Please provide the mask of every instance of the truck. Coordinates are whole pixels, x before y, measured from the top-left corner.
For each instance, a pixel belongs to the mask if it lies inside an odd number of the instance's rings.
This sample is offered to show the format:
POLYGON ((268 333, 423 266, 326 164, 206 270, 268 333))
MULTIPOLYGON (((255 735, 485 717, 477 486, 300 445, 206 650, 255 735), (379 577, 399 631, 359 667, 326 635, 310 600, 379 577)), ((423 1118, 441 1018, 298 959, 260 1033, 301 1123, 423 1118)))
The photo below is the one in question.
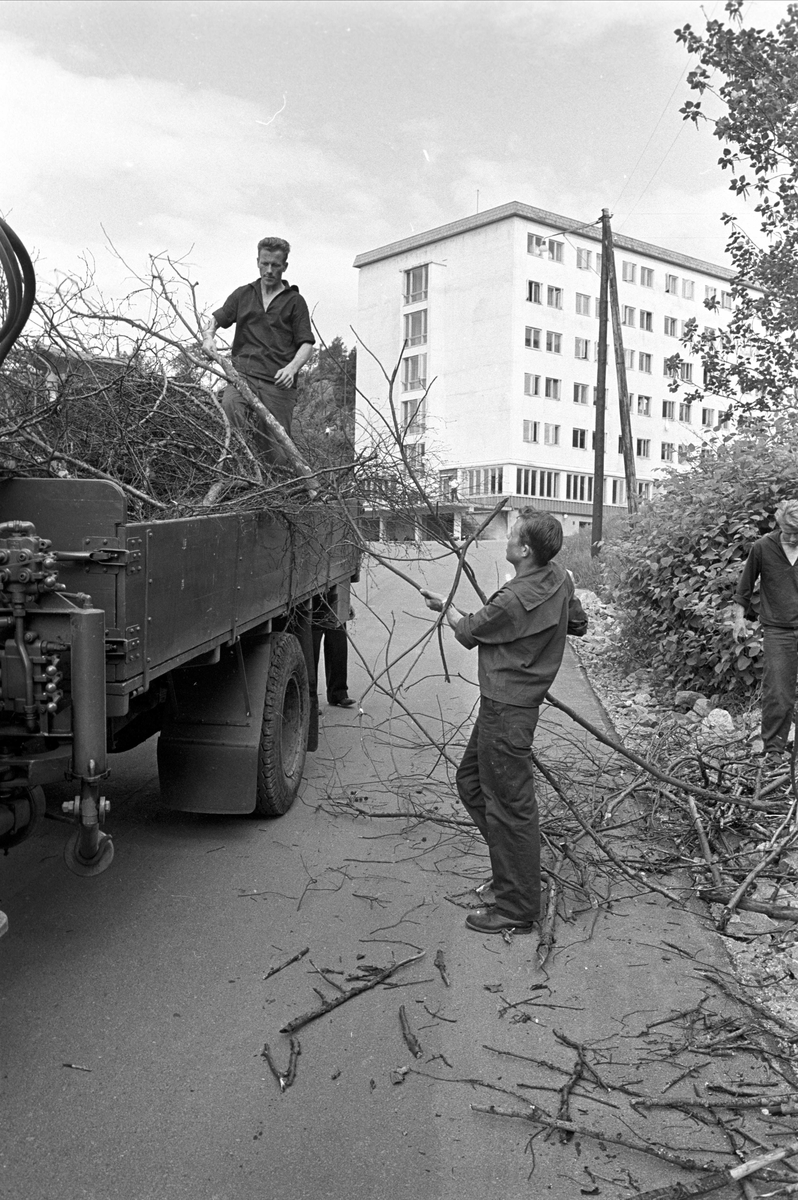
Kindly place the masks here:
POLYGON ((101 828, 110 809, 106 790, 109 757, 156 735, 161 798, 169 807, 191 812, 279 816, 288 810, 299 789, 307 750, 318 746, 318 710, 311 628, 313 600, 321 596, 347 614, 350 584, 358 569, 358 553, 342 510, 316 502, 292 514, 267 511, 200 515, 171 520, 129 521, 125 491, 112 481, 93 479, 21 478, 0 481, 0 848, 7 850, 30 835, 45 812, 44 786, 66 778, 74 783, 74 799, 63 804, 76 827, 65 848, 66 863, 78 875, 103 872, 113 857, 113 841, 101 828))
MULTIPOLYGON (((75 827, 63 851, 70 870, 86 877, 105 871, 113 859, 113 841, 102 827, 109 812, 109 758, 156 735, 161 798, 170 807, 191 812, 279 816, 287 811, 299 790, 307 752, 318 745, 318 713, 311 622, 318 597, 345 617, 359 560, 350 513, 340 504, 319 499, 279 510, 209 512, 175 519, 130 519, 127 492, 110 478, 17 478, 0 479, 0 848, 6 852, 30 836, 46 812, 44 787, 65 779, 73 782, 73 798, 62 805, 75 827)), ((0 283, 6 277, 7 312, 0 328, 0 364, 5 358, 31 310, 35 286, 30 259, 14 232, 0 218, 0 283)))

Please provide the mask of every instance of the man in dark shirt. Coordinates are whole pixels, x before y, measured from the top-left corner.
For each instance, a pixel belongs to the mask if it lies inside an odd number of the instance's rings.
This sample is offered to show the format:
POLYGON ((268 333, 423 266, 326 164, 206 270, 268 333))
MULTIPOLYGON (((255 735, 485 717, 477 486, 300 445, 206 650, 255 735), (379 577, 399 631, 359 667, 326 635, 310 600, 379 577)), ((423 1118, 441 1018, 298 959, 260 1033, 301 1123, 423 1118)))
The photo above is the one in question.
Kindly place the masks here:
POLYGON ((762 685, 762 716, 761 733, 764 751, 776 764, 786 748, 795 704, 798 669, 798 500, 784 501, 776 511, 777 529, 754 542, 739 581, 736 595, 732 631, 735 642, 747 635, 745 613, 749 610, 756 580, 760 583, 760 619, 763 630, 764 668, 762 685))
MULTIPOLYGON (((296 379, 298 372, 312 355, 314 341, 307 304, 296 287, 283 280, 290 249, 289 242, 270 236, 259 241, 257 260, 260 278, 235 290, 221 308, 213 312, 204 329, 203 345, 208 352, 215 348, 214 335, 218 328, 236 327, 232 350, 232 362, 264 405, 290 436, 292 416, 297 394, 296 379)), ((240 427, 251 421, 259 449, 270 462, 281 463, 288 461, 264 421, 251 412, 244 399, 231 383, 224 390, 222 405, 232 424, 240 427)))
MULTIPOLYGON (((458 795, 489 847, 495 904, 471 913, 465 923, 481 933, 530 933, 540 914, 540 840, 531 751, 540 706, 561 665, 567 633, 584 634, 588 625, 568 573, 552 560, 562 546, 562 527, 553 515, 524 508, 513 527, 507 542, 506 556, 516 573, 477 613, 463 614, 451 605, 446 609, 447 620, 459 642, 470 649, 477 647, 480 706, 477 720, 456 775, 458 795)), ((443 612, 444 597, 422 590, 429 608, 443 612)))

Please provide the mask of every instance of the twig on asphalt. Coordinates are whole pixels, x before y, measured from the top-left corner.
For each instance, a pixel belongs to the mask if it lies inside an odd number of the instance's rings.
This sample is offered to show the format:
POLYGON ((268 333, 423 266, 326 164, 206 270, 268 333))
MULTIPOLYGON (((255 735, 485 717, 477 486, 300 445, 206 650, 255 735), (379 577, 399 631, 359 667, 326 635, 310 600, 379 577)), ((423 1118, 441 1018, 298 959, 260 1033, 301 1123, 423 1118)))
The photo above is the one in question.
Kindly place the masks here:
POLYGON ((446 987, 451 986, 446 967, 444 955, 442 949, 438 949, 435 956, 434 963, 440 974, 443 982, 446 987))
POLYGON ((319 1009, 302 1015, 293 1019, 280 1028, 280 1032, 287 1033, 293 1033, 346 1002, 382 983, 402 967, 417 961, 424 957, 426 952, 422 950, 420 953, 403 960, 379 971, 372 979, 345 992, 341 995, 325 1001, 319 1009))
POLYGON ((280 964, 270 969, 264 977, 264 981, 298 961, 310 952, 308 946, 292 957, 280 964))
POLYGON ((405 1042, 412 1055, 416 1058, 421 1058, 423 1055, 423 1050, 419 1041, 412 1029, 406 1011, 405 1006, 401 1005, 399 1009, 399 1020, 402 1034, 405 1042))
POLYGON ((265 1060, 271 1072, 278 1083, 281 1093, 285 1092, 293 1083, 296 1077, 297 1061, 301 1051, 301 1046, 298 1038, 290 1037, 290 1050, 288 1067, 285 1073, 280 1072, 273 1059, 269 1044, 265 1042, 261 1055, 265 1060))

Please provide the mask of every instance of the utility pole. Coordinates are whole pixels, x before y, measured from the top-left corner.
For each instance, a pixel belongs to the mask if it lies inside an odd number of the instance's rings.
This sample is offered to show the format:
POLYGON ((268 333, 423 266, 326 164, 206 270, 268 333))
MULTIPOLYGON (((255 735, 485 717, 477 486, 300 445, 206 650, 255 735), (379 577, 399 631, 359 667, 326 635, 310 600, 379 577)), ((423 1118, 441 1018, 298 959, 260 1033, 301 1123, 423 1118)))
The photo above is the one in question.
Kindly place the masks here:
POLYGON ((625 472, 628 511, 631 515, 638 511, 637 485, 624 352, 611 228, 609 211, 604 209, 602 215, 602 244, 603 248, 602 269, 603 273, 605 258, 608 266, 609 293, 619 398, 621 438, 625 472))
POLYGON ((591 536, 591 556, 595 558, 600 552, 603 530, 606 387, 608 308, 609 256, 607 249, 606 231, 609 227, 609 211, 605 208, 602 213, 602 249, 599 306, 599 324, 594 453, 594 471, 591 536))

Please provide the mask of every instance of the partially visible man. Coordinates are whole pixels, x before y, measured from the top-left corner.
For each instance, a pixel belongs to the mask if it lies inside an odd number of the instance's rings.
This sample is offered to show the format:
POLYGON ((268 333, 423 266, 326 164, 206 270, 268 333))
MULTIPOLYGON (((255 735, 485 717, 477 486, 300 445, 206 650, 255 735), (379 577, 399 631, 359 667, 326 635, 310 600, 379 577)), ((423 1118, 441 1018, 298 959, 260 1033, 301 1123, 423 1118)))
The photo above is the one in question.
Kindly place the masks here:
MULTIPOLYGON (((215 330, 236 325, 232 349, 232 362, 264 405, 290 436, 293 411, 297 394, 296 379, 299 371, 312 355, 314 342, 308 307, 297 287, 283 280, 291 245, 282 238, 267 237, 258 242, 257 261, 260 278, 235 290, 220 308, 212 313, 204 329, 203 346, 208 351, 215 350, 215 330)), ((274 438, 266 422, 253 413, 236 388, 229 383, 223 392, 222 405, 232 424, 240 427, 252 422, 258 448, 269 461, 280 464, 288 462, 285 454, 274 438)))
MULTIPOLYGON (((563 543, 562 527, 553 515, 528 508, 521 511, 507 541, 506 556, 516 573, 477 613, 463 614, 450 604, 445 615, 459 642, 470 649, 478 647, 479 714, 456 776, 458 795, 489 847, 495 904, 469 914, 465 924, 483 934, 530 933, 540 916, 540 839, 531 750, 541 704, 561 665, 568 632, 583 636, 588 624, 568 572, 552 561, 563 543)), ((422 589, 428 608, 442 612, 445 598, 422 589)))
POLYGON ((747 635, 746 614, 750 609, 755 583, 759 580, 760 607, 759 620, 763 628, 764 669, 762 685, 762 715, 761 732, 763 751, 776 766, 786 749, 795 705, 798 670, 798 500, 788 500, 779 505, 776 512, 777 529, 754 542, 739 581, 735 598, 732 632, 735 642, 747 635))

